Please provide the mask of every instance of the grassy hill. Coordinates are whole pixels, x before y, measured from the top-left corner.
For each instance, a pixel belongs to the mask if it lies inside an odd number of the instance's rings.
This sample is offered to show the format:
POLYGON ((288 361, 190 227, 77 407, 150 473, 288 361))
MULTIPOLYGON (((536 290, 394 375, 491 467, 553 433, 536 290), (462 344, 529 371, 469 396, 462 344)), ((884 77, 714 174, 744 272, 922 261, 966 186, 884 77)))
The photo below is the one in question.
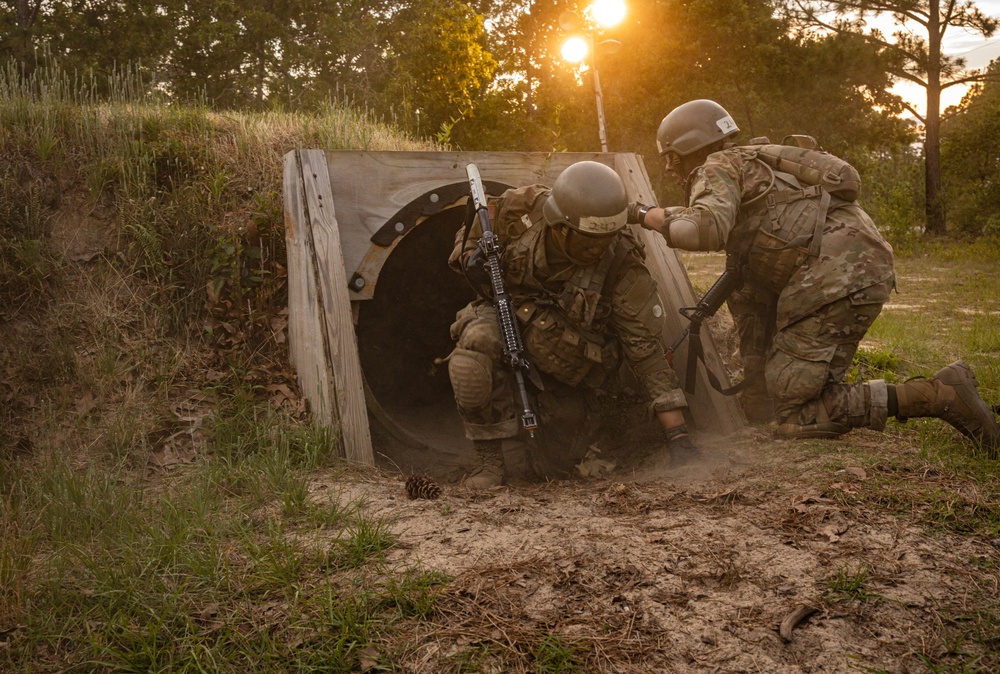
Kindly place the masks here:
POLYGON ((74 406, 88 407, 84 428, 72 428, 82 447, 117 427, 121 454, 128 454, 157 428, 157 411, 137 400, 156 389, 163 404, 174 388, 205 384, 204 374, 227 378, 242 370, 251 372, 247 384, 279 384, 283 377, 280 311, 285 305, 281 178, 283 153, 298 147, 337 149, 430 149, 347 107, 333 104, 317 115, 213 113, 199 107, 174 105, 137 93, 137 83, 127 77, 110 83, 111 101, 97 100, 84 85, 54 73, 41 73, 38 80, 26 85, 6 76, 0 82, 0 317, 3 321, 5 374, 0 437, 21 447, 46 449, 47 439, 37 435, 37 428, 65 423, 74 406))

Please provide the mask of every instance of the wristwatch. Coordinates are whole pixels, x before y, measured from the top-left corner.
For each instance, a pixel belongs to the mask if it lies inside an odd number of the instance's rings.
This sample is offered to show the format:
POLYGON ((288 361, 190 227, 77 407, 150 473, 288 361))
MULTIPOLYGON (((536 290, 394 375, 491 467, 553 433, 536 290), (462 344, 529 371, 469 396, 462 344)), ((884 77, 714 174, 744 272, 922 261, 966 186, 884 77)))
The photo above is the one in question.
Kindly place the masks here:
POLYGON ((645 216, 655 206, 645 205, 638 209, 637 214, 637 219, 639 224, 642 225, 644 224, 645 216))

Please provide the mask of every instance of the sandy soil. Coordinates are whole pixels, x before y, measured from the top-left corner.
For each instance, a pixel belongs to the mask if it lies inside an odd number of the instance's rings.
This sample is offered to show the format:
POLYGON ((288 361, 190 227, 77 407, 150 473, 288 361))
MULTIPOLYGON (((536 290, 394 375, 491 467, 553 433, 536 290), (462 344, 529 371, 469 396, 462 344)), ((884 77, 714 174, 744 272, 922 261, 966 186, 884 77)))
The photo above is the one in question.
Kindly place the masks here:
POLYGON ((883 509, 852 503, 852 496, 879 466, 864 468, 845 449, 854 444, 892 452, 893 438, 859 431, 844 440, 813 444, 773 440, 767 428, 751 428, 731 438, 700 440, 708 455, 703 462, 672 469, 664 455, 652 455, 639 465, 619 467, 608 476, 502 488, 479 494, 445 483, 440 499, 411 501, 404 493, 404 476, 372 475, 352 485, 318 479, 312 488, 315 499, 365 500, 370 513, 391 521, 400 541, 389 562, 443 572, 452 580, 442 590, 435 619, 402 634, 394 647, 407 651, 407 671, 532 671, 530 646, 551 633, 578 645, 585 672, 770 672, 925 671, 920 654, 941 658, 942 634, 952 616, 975 616, 978 600, 999 590, 997 577, 988 571, 1000 561, 1000 541, 930 532, 883 509), (452 669, 471 650, 482 654, 481 669, 452 669), (809 616, 779 634, 780 623, 803 607, 809 616), (842 590, 859 578, 862 590, 853 594, 842 590))

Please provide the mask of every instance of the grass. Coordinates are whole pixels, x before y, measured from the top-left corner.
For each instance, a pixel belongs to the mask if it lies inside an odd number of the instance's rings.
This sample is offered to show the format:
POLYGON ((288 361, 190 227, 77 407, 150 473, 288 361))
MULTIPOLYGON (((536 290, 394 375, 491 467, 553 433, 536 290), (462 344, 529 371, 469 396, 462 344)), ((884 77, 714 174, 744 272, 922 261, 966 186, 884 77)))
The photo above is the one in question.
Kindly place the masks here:
POLYGON ((852 569, 848 566, 841 567, 835 575, 825 580, 827 586, 826 597, 829 601, 838 602, 845 602, 854 601, 864 604, 877 600, 878 596, 870 592, 866 587, 872 570, 864 564, 860 564, 856 568, 852 569))
MULTIPOLYGON (((9 69, 0 72, 0 351, 4 368, 0 404, 0 670, 14 672, 77 671, 189 672, 214 671, 355 671, 399 621, 432 615, 442 578, 415 569, 388 566, 385 554, 396 545, 391 522, 365 514, 363 501, 328 492, 319 500, 309 489, 315 471, 339 471, 336 429, 314 429, 293 397, 277 404, 273 391, 295 389, 283 342, 284 228, 281 200, 283 153, 301 146, 334 149, 433 149, 338 103, 310 113, 216 114, 199 105, 167 105, 133 73, 123 71, 104 87, 111 95, 98 98, 96 85, 43 68, 28 82, 9 69), (53 237, 53 222, 69 213, 75 226, 101 228, 105 241, 86 265, 67 258, 53 237)), ((385 666, 393 657, 387 652, 373 659, 385 666)))
MULTIPOLYGON (((311 455, 306 469, 283 435, 270 433, 270 441, 236 457, 226 453, 197 463, 161 488, 150 489, 129 470, 94 466, 80 471, 62 457, 30 465, 5 465, 2 492, 8 495, 0 515, 1 554, 0 632, 10 635, 0 657, 3 671, 54 671, 68 666, 123 671, 168 671, 235 670, 243 663, 270 664, 284 671, 356 671, 362 651, 401 620, 431 615, 437 590, 444 578, 414 569, 393 569, 384 564, 384 553, 395 545, 390 522, 365 516, 354 503, 317 504, 304 490, 306 471, 330 465, 336 454, 334 446, 321 456, 311 455), (253 489, 237 490, 226 477, 255 471, 265 476, 253 489), (321 538, 303 513, 324 513, 321 538), (295 507, 288 508, 289 491, 294 492, 295 507)), ((227 450, 209 443, 208 452, 227 450)))
POLYGON ((540 674, 569 674, 583 671, 583 664, 578 655, 574 644, 554 635, 546 635, 538 645, 535 654, 537 670, 540 674))
MULTIPOLYGON (((910 242, 896 260, 899 287, 863 341, 847 378, 849 382, 881 378, 890 383, 902 383, 913 377, 929 377, 953 360, 964 359, 977 375, 981 395, 991 405, 1000 405, 1000 276, 1000 239, 985 237, 975 242, 910 242)), ((905 423, 892 420, 877 441, 852 442, 853 433, 837 444, 838 452, 828 460, 830 474, 849 465, 864 466, 868 477, 847 491, 835 491, 836 499, 853 508, 871 509, 920 526, 930 535, 957 535, 984 542, 1000 539, 1000 462, 937 419, 912 419, 905 423)), ((996 656, 1000 610, 988 581, 973 599, 974 611, 945 602, 934 608, 935 636, 909 654, 925 672, 992 672, 1000 666, 996 656)), ((836 603, 866 605, 882 599, 872 587, 875 581, 871 565, 852 559, 823 581, 825 600, 836 603)), ((704 262, 699 261, 694 284, 709 287, 719 270, 703 273, 704 262)), ((986 557, 969 562, 995 578, 995 557, 986 557)), ((803 451, 815 449, 818 455, 830 456, 829 444, 804 445, 803 451)), ((862 666, 861 671, 880 671, 862 666)))

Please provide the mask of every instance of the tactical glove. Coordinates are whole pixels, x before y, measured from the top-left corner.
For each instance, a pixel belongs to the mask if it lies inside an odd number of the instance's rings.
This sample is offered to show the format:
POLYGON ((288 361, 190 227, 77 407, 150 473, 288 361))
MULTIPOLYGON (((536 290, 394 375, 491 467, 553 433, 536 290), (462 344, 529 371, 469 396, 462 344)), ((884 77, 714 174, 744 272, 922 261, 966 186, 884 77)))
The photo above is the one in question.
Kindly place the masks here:
MULTIPOLYGON (((464 272, 467 280, 474 289, 480 289, 487 292, 487 296, 492 293, 492 285, 488 260, 482 249, 478 248, 466 259, 464 266, 464 272)), ((501 273, 505 271, 504 265, 501 259, 501 273)))
POLYGON ((646 212, 653 207, 644 205, 640 202, 633 202, 628 205, 627 212, 627 223, 634 224, 641 224, 646 212))

